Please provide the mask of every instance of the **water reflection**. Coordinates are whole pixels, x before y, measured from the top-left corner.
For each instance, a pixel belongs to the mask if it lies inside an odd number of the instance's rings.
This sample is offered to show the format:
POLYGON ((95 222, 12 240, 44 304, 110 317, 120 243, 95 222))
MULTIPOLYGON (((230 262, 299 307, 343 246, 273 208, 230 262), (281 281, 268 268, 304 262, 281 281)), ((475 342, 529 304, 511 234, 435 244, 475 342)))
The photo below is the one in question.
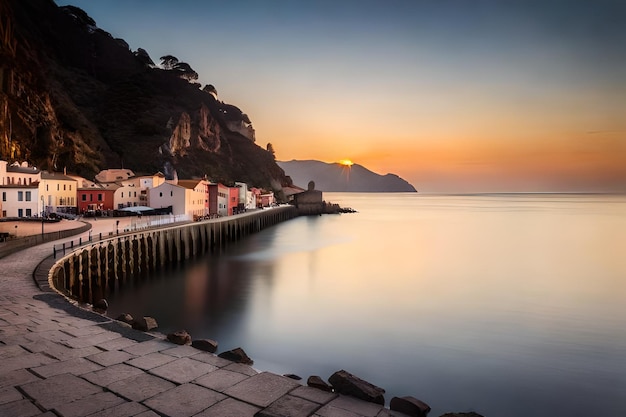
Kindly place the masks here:
POLYGON ((169 268, 145 282, 127 288, 110 300, 111 315, 129 310, 133 315, 155 315, 163 331, 185 328, 196 338, 207 337, 219 340, 221 350, 243 345, 260 369, 326 377, 342 367, 386 388, 388 401, 393 395, 414 395, 430 403, 433 415, 472 409, 490 416, 587 416, 592 398, 594 416, 626 416, 626 257, 626 198, 617 196, 448 196, 335 194, 326 199, 358 210, 359 214, 299 218, 256 234, 214 256, 186 263, 184 267, 169 268))

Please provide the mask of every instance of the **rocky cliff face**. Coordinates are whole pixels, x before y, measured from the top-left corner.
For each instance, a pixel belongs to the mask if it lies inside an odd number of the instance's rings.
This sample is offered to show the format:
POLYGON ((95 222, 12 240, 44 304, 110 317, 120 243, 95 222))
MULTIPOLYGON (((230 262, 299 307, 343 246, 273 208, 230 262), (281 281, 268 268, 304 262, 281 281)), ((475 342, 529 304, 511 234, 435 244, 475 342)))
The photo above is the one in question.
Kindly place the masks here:
POLYGON ((101 168, 127 166, 139 173, 160 171, 177 172, 179 176, 207 176, 212 179, 229 183, 238 180, 277 191, 291 182, 266 151, 254 143, 254 130, 248 117, 237 107, 218 101, 216 87, 208 86, 203 89, 181 77, 179 73, 155 67, 144 49, 132 52, 124 40, 114 38, 102 29, 83 11, 74 7, 57 7, 52 0, 0 0, 0 158, 6 160, 28 160, 42 169, 64 169, 90 178, 101 168))

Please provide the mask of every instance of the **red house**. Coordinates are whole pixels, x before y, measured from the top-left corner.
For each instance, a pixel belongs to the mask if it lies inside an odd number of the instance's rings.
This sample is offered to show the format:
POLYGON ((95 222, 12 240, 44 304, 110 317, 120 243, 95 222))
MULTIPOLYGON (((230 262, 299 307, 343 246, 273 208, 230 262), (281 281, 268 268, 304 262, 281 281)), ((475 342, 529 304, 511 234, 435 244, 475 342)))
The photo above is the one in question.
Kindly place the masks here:
POLYGON ((78 207, 78 211, 80 214, 84 214, 90 211, 97 211, 95 210, 105 211, 114 209, 114 196, 115 190, 120 187, 116 184, 105 184, 91 183, 91 184, 83 187, 79 187, 77 191, 78 207))
POLYGON ((239 188, 237 187, 229 187, 228 211, 228 214, 231 215, 237 214, 238 210, 239 200, 239 188))

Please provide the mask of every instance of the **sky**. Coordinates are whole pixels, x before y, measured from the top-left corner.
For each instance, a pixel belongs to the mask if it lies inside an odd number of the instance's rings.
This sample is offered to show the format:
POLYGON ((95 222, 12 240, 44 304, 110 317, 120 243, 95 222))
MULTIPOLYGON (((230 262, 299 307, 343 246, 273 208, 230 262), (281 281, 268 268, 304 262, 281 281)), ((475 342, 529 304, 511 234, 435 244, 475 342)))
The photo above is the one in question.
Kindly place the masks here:
POLYGON ((346 158, 380 174, 395 173, 423 192, 626 192, 626 0, 413 0, 405 1, 335 0, 175 1, 155 0, 55 0, 58 5, 72 4, 86 11, 100 28, 127 42, 133 51, 143 47, 157 65, 161 56, 170 54, 189 64, 199 75, 198 83, 215 85, 220 100, 238 106, 253 122, 259 147, 272 142, 277 160, 312 159, 334 163, 346 158))

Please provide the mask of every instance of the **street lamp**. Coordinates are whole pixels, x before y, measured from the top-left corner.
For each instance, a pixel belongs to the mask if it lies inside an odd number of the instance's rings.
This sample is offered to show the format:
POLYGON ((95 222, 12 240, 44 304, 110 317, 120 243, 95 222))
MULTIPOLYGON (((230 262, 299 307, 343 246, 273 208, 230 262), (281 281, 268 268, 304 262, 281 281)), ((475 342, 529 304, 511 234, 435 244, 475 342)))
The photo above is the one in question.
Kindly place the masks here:
POLYGON ((42 233, 42 239, 44 236, 44 214, 45 210, 44 201, 44 196, 41 196, 42 208, 41 214, 42 222, 41 226, 42 228, 41 235, 42 233))

